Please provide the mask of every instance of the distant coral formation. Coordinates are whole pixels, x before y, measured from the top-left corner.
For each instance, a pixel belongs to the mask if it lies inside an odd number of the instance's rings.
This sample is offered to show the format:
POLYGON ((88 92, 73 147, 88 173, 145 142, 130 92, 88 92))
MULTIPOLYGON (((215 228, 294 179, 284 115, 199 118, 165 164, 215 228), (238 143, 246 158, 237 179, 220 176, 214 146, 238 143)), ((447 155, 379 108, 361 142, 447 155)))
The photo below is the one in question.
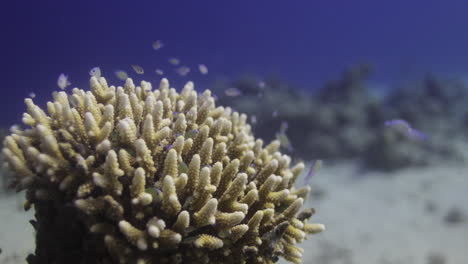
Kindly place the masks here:
MULTIPOLYGON (((336 80, 329 81, 321 88, 306 87, 313 92, 307 93, 276 78, 266 79, 262 88, 253 77, 244 77, 229 84, 228 87, 236 87, 245 95, 233 98, 221 97, 219 102, 228 103, 240 111, 246 112, 251 116, 256 116, 257 124, 252 127, 257 136, 268 139, 273 137, 285 121, 289 124, 287 134, 291 139, 294 152, 289 154, 299 158, 332 160, 351 159, 359 159, 368 168, 391 170, 412 166, 427 165, 434 161, 447 160, 457 161, 466 159, 461 142, 465 141, 463 133, 468 122, 468 112, 465 105, 468 98, 467 84, 459 80, 436 78, 430 75, 421 81, 414 83, 383 93, 371 85, 368 81, 373 71, 371 65, 361 64, 349 68, 336 80), (415 140, 407 137, 399 131, 385 126, 385 121, 392 119, 405 119, 414 127, 428 135, 428 140, 415 140)), ((221 84, 212 90, 223 89, 221 84)))
POLYGON ((305 166, 302 162, 291 167, 291 158, 280 153, 278 140, 265 145, 262 140, 253 137, 246 115, 233 111, 228 107, 217 107, 209 89, 199 95, 189 81, 180 93, 170 87, 167 79, 162 80, 158 89, 153 90, 150 83, 144 81, 137 87, 129 78, 123 87, 109 86, 104 78, 92 77, 90 81, 91 91, 74 88, 71 94, 55 91, 53 101, 47 103, 47 112, 26 98, 27 112, 23 116, 23 122, 28 128, 12 127, 12 134, 5 138, 3 152, 9 168, 16 174, 16 190, 26 190, 26 209, 34 206, 36 219, 31 221, 36 231, 36 252, 27 258, 30 263, 274 263, 281 257, 294 263, 300 263, 303 251, 298 245, 307 235, 324 231, 324 225, 307 222, 315 210, 301 208, 310 190, 308 186, 296 189, 294 183, 305 166))

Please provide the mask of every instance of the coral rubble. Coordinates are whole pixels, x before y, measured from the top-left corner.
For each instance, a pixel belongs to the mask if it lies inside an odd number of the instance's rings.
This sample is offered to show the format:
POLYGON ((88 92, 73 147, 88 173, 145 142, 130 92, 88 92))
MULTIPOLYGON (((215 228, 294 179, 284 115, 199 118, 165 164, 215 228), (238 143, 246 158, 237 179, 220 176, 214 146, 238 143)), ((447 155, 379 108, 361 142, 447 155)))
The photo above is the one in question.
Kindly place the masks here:
POLYGON ((23 116, 24 130, 16 126, 5 139, 3 151, 7 165, 15 174, 17 191, 26 190, 25 210, 34 206, 36 219, 31 221, 36 231, 36 252, 27 258, 30 263, 274 263, 281 257, 294 263, 300 263, 303 250, 297 245, 309 235, 325 230, 322 224, 307 223, 314 213, 313 209, 301 210, 310 187, 294 188, 294 183, 304 167, 303 162, 292 166, 290 157, 280 153, 278 140, 266 145, 262 140, 253 138, 246 114, 240 114, 227 107, 216 106, 209 90, 198 95, 189 81, 180 93, 169 86, 167 79, 162 80, 158 89, 153 90, 150 83, 144 81, 137 87, 130 78, 126 80, 124 87, 109 86, 104 78, 91 77, 89 91, 74 88, 71 94, 56 91, 45 112, 30 99, 26 99, 27 111, 23 116))

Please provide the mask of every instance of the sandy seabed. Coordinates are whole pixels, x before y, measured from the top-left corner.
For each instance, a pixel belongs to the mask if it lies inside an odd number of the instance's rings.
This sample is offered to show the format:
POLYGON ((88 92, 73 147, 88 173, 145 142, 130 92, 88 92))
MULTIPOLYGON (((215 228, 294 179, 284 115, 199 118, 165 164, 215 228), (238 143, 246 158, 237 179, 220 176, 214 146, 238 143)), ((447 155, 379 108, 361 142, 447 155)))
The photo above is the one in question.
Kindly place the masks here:
MULTIPOLYGON (((355 163, 349 162, 335 165, 324 165, 318 174, 312 179, 312 193, 307 202, 306 206, 313 207, 318 211, 311 222, 325 223, 327 230, 323 233, 313 236, 301 245, 304 250, 303 263, 330 264, 468 264, 468 183, 467 166, 443 164, 422 168, 413 168, 401 170, 395 173, 363 172, 359 170, 355 163)), ((0 195, 0 247, 3 251, 0 255, 0 263, 10 264, 25 263, 24 259, 34 246, 32 226, 27 222, 33 217, 32 211, 25 213, 22 209, 22 200, 21 196, 9 195, 0 195)))

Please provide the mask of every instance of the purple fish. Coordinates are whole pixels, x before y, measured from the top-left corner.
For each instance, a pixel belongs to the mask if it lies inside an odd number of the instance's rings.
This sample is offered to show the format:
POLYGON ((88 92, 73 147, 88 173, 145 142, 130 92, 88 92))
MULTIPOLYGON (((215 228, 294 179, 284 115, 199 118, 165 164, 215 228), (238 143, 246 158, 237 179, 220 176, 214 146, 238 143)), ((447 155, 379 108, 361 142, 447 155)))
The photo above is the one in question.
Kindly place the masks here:
POLYGON ((398 131, 403 133, 409 138, 413 140, 419 140, 423 141, 427 139, 428 137, 427 135, 420 131, 411 127, 409 123, 407 121, 400 119, 392 119, 394 120, 389 120, 384 122, 384 126, 390 127, 397 130, 398 131))
POLYGON ((428 136, 424 133, 418 130, 410 128, 410 130, 405 134, 410 138, 415 140, 419 140, 424 141, 428 139, 428 136))
POLYGON ((401 128, 409 129, 411 128, 408 122, 404 120, 400 119, 394 119, 392 120, 388 120, 384 122, 384 125, 387 126, 401 128))

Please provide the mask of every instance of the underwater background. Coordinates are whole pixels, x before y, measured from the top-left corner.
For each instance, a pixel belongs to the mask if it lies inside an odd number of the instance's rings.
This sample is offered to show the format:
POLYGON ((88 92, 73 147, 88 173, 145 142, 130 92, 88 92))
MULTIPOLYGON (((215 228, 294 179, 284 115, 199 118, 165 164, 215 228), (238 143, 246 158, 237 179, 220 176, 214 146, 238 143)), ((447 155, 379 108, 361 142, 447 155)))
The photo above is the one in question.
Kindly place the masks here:
MULTIPOLYGON (((24 98, 31 97, 42 107, 51 99, 51 92, 61 90, 56 84, 60 74, 66 74, 71 85, 64 89, 68 92, 75 87, 89 89, 89 70, 97 66, 109 83, 124 85, 115 72, 124 71, 137 82, 144 80, 156 83, 164 76, 179 91, 187 81, 194 81, 197 92, 210 88, 217 97, 216 104, 230 106, 236 110, 248 114, 255 136, 268 140, 279 139, 284 152, 312 167, 319 159, 324 165, 310 179, 312 192, 306 204, 317 209, 316 220, 327 225, 327 230, 303 243, 303 263, 333 264, 338 263, 422 263, 433 264, 468 263, 468 256, 465 251, 468 244, 468 180, 466 176, 468 141, 468 33, 468 2, 459 0, 372 1, 368 0, 338 1, 218 1, 145 1, 36 1, 26 0, 2 2, 0 20, 2 36, 0 44, 2 75, 2 95, 0 99, 0 126, 5 131, 20 122, 25 109, 24 98), (131 65, 142 66, 144 74, 137 73, 131 65), (183 66, 189 69, 188 74, 180 74, 183 66), (200 65, 206 65, 208 74, 200 70, 200 65), (153 48, 156 40, 161 47, 153 48)), ((0 263, 21 263, 34 246, 33 232, 28 223, 32 213, 25 214, 21 208, 23 193, 16 194, 6 188, 10 179, 7 172, 2 171, 3 192, 0 196, 0 249, 0 263)), ((302 179, 296 184, 305 185, 307 180, 302 179)))

